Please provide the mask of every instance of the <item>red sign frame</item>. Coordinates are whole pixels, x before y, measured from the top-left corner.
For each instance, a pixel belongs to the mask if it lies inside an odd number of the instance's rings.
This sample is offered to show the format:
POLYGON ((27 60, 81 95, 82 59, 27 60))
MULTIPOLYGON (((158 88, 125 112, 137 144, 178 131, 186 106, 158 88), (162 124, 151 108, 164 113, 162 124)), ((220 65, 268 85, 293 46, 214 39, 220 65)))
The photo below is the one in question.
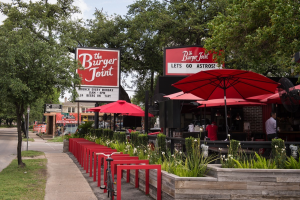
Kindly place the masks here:
MULTIPOLYGON (((68 116, 64 116, 64 115, 60 113, 56 113, 56 123, 59 124, 57 123, 70 124, 77 124, 78 122, 78 113, 69 113, 69 115, 68 116)), ((81 112, 79 115, 79 123, 81 123, 81 112)))
POLYGON ((120 50, 116 49, 89 48, 76 48, 76 53, 75 57, 84 68, 85 69, 77 69, 76 71, 82 79, 82 86, 113 87, 119 87, 120 73, 120 50))
POLYGON ((186 46, 182 47, 175 47, 165 48, 164 53, 164 76, 187 76, 204 70, 215 69, 223 68, 225 66, 219 66, 217 62, 213 59, 213 54, 215 53, 209 53, 207 54, 205 53, 206 49, 200 46, 186 46), (188 70, 185 68, 194 68, 192 69, 188 69, 188 70), (183 72, 185 71, 190 71, 188 72, 183 72), (178 72, 173 72, 176 71, 178 72))

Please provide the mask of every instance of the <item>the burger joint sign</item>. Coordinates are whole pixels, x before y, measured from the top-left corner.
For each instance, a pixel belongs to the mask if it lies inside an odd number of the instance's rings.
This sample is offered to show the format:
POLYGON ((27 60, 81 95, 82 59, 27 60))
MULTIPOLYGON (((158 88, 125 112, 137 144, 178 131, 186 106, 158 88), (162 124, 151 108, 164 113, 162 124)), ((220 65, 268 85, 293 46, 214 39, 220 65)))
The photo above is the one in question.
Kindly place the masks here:
POLYGON ((82 66, 82 69, 77 69, 77 73, 80 75, 82 80, 81 87, 76 89, 79 95, 76 101, 110 102, 119 100, 119 91, 120 69, 120 51, 117 49, 107 49, 85 48, 76 48, 76 58, 82 66))

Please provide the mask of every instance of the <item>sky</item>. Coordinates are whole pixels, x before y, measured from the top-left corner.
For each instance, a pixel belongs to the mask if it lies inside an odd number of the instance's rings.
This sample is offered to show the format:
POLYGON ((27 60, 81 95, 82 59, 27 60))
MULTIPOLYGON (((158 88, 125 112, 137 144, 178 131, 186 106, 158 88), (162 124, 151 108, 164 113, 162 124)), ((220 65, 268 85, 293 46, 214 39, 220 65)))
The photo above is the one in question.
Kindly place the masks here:
MULTIPOLYGON (((127 6, 137 1, 135 0, 74 0, 74 5, 78 7, 82 11, 80 12, 82 13, 75 17, 86 19, 92 19, 94 18, 93 14, 96 8, 99 10, 103 10, 103 12, 108 14, 109 15, 117 14, 122 16, 126 14, 128 10, 127 6)), ((2 22, 5 18, 6 17, 0 14, 0 24, 1 26, 2 22)), ((11 3, 13 1, 11 0, 1 0, 1 2, 7 3, 11 3)), ((134 94, 135 93, 131 91, 127 91, 128 94, 131 98, 134 94)), ((48 3, 56 3, 56 0, 48 0, 48 3)), ((65 98, 60 98, 60 101, 63 102, 65 98)), ((66 95, 69 99, 70 94, 66 94, 66 95)), ((33 0, 31 1, 35 2, 38 0, 33 0)), ((22 0, 25 1, 29 2, 29 0, 22 0)), ((127 90, 127 88, 124 89, 127 90)))
MULTIPOLYGON (((127 12, 127 6, 135 2, 137 0, 74 0, 74 5, 78 6, 82 13, 80 16, 81 17, 85 19, 91 19, 93 18, 93 14, 96 8, 100 10, 103 9, 104 12, 110 15, 114 14, 125 15, 127 12)), ((13 1, 11 0, 1 0, 1 2, 7 3, 11 3, 13 1)), ((2 22, 5 18, 3 15, 0 15, 0 21, 2 22)), ((56 3, 56 0, 48 0, 49 3, 56 3)), ((30 1, 28 0, 23 0, 28 2, 30 1)), ((38 0, 32 0, 34 2, 38 0)))
POLYGON ((85 18, 89 19, 93 18, 93 14, 96 8, 100 10, 103 9, 104 12, 110 15, 114 14, 125 15, 126 15, 128 8, 127 10, 127 6, 135 2, 135 0, 75 0, 75 4, 81 5, 80 8, 82 8, 83 16, 85 18))

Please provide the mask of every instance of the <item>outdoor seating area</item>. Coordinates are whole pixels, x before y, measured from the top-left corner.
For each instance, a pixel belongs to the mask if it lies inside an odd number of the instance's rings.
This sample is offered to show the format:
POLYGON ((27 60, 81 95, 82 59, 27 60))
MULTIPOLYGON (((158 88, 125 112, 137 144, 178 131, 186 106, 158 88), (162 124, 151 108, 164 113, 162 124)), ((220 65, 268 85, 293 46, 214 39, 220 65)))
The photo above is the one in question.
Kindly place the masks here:
MULTIPOLYGON (((195 199, 212 198, 218 198, 225 196, 230 199, 249 198, 261 199, 266 197, 271 198, 298 198, 299 182, 298 177, 300 169, 239 169, 228 167, 230 163, 218 158, 223 156, 230 159, 230 154, 235 155, 233 151, 234 140, 228 141, 206 141, 208 148, 208 156, 217 155, 217 160, 212 160, 207 163, 200 163, 199 167, 203 165, 206 166, 205 175, 188 177, 177 175, 163 163, 159 164, 153 164, 153 156, 160 157, 162 154, 155 154, 155 150, 151 150, 150 146, 144 147, 139 143, 135 143, 141 147, 134 146, 134 140, 132 134, 130 140, 125 140, 123 151, 120 138, 113 141, 102 132, 101 136, 96 139, 73 138, 69 138, 69 151, 74 154, 81 166, 97 184, 99 186, 106 184, 107 176, 104 172, 108 171, 106 157, 101 153, 110 154, 113 152, 120 152, 111 156, 112 160, 110 165, 113 179, 117 184, 116 190, 118 199, 122 199, 121 183, 121 179, 125 179, 127 183, 130 183, 155 199, 180 199, 185 198, 188 191, 193 191, 188 195, 195 199), (221 161, 221 164, 212 164, 216 161, 221 161), (266 187, 270 182, 273 187, 266 187), (101 181, 104 176, 103 182, 101 181)), ((260 144, 250 141, 240 142, 236 153, 242 155, 254 155, 254 149, 261 148, 267 148, 273 145, 269 141, 265 141, 260 144)), ((166 147, 171 148, 173 142, 173 153, 177 161, 180 155, 179 151, 174 146, 175 140, 183 140, 182 145, 188 145, 187 139, 166 137, 166 147), (170 139, 171 144, 167 144, 170 139)), ((159 140, 160 135, 147 136, 146 145, 150 140, 159 140)), ((291 154, 290 147, 291 143, 285 141, 286 154, 291 154)), ((186 157, 193 152, 186 146, 183 153, 186 157)), ((199 152, 199 156, 205 155, 205 150, 201 148, 199 152)), ((205 141, 190 141, 196 145, 199 142, 204 144, 205 141)), ((173 166, 172 162, 168 160, 170 166, 173 166)), ((114 138, 118 135, 115 131, 114 138)), ((199 146, 196 146, 196 151, 198 151, 199 146)), ((300 145, 298 141, 295 145, 300 145)))
MULTIPOLYGON (((90 109, 95 112, 110 113, 126 116, 129 112, 131 116, 144 116, 143 128, 138 131, 126 126, 125 120, 119 122, 123 127, 111 129, 90 129, 83 139, 79 139, 70 137, 70 150, 76 157, 83 168, 104 191, 111 191, 108 185, 117 179, 117 189, 122 188, 119 179, 123 178, 156 199, 183 199, 190 190, 188 197, 193 199, 218 198, 225 195, 228 199, 251 198, 261 199, 266 197, 271 199, 279 197, 292 198, 298 197, 299 180, 290 178, 298 175, 300 168, 298 161, 299 157, 297 150, 300 141, 288 141, 294 137, 285 134, 297 126, 284 125, 283 119, 275 127, 271 127, 275 137, 270 140, 265 122, 270 119, 275 120, 276 114, 281 115, 286 112, 278 105, 260 101, 260 95, 273 95, 280 84, 272 80, 255 73, 239 70, 222 70, 211 70, 208 77, 200 77, 200 72, 173 84, 190 95, 181 92, 178 96, 185 96, 183 100, 174 100, 170 99, 159 102, 159 120, 161 127, 155 128, 150 125, 148 111, 124 101, 118 101, 90 109), (211 84, 214 72, 217 79, 210 89, 198 91, 203 85, 211 84), (256 89, 250 92, 245 90, 245 84, 256 89), (112 154, 108 160, 103 154, 103 152, 112 154), (193 82, 193 85, 181 86, 193 82), (266 187, 270 182, 273 187, 266 187), (242 86, 238 86, 237 79, 242 86), (136 171, 127 171, 132 168, 136 171), (102 183, 102 175, 105 179, 102 183), (251 97, 251 101, 246 99, 251 97), (109 177, 113 178, 109 182, 109 177), (258 98, 254 99, 255 94, 258 98), (253 176, 257 177, 248 179, 253 176)), ((121 199, 121 191, 117 190, 117 199, 121 199)), ((292 114, 295 125, 297 123, 296 116, 292 114)), ((175 94, 172 98, 179 98, 175 94)))

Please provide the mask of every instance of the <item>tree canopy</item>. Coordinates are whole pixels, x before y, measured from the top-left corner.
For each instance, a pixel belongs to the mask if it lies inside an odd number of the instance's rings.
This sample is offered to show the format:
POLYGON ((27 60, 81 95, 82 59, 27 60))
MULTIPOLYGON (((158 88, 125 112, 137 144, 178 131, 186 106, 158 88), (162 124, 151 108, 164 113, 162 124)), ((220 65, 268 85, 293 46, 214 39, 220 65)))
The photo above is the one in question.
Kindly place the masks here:
POLYGON ((226 0, 206 0, 196 1, 192 0, 184 1, 172 0, 168 1, 148 0, 140 0, 128 6, 128 13, 123 17, 118 15, 108 16, 96 8, 95 16, 95 20, 88 20, 89 32, 88 42, 90 46, 117 48, 121 48, 121 63, 123 79, 122 84, 127 85, 125 80, 130 74, 133 78, 131 85, 136 88, 136 94, 135 101, 141 103, 145 102, 144 95, 146 90, 150 90, 150 98, 154 92, 155 82, 155 77, 163 75, 163 51, 165 47, 188 45, 204 45, 204 38, 209 37, 207 27, 207 23, 212 19, 220 12, 224 12, 227 2, 226 0))
POLYGON ((219 63, 225 62, 227 68, 237 68, 251 70, 269 76, 286 76, 291 75, 291 68, 298 70, 298 64, 293 61, 294 54, 300 50, 299 36, 300 22, 299 23, 300 11, 300 5, 298 1, 290 0, 231 0, 224 14, 221 13, 210 22, 209 27, 212 37, 206 39, 205 47, 209 50, 224 50, 222 55, 217 58, 219 63))
POLYGON ((20 0, 10 4, 0 3, 0 10, 9 17, 4 22, 0 29, 0 45, 2 50, 0 53, 0 84, 0 92, 1 96, 5 96, 5 99, 14 105, 17 118, 18 134, 18 164, 23 165, 21 158, 21 119, 28 105, 33 105, 36 101, 42 97, 47 97, 53 95, 53 88, 57 88, 62 92, 68 90, 72 92, 73 84, 79 84, 80 79, 75 73, 77 66, 76 62, 71 58, 69 49, 74 46, 75 42, 71 39, 61 44, 59 40, 63 35, 63 28, 67 21, 71 21, 70 15, 76 12, 76 8, 71 5, 73 1, 69 0, 58 0, 57 4, 48 4, 47 1, 39 1, 35 3, 29 2, 28 4, 20 0))

